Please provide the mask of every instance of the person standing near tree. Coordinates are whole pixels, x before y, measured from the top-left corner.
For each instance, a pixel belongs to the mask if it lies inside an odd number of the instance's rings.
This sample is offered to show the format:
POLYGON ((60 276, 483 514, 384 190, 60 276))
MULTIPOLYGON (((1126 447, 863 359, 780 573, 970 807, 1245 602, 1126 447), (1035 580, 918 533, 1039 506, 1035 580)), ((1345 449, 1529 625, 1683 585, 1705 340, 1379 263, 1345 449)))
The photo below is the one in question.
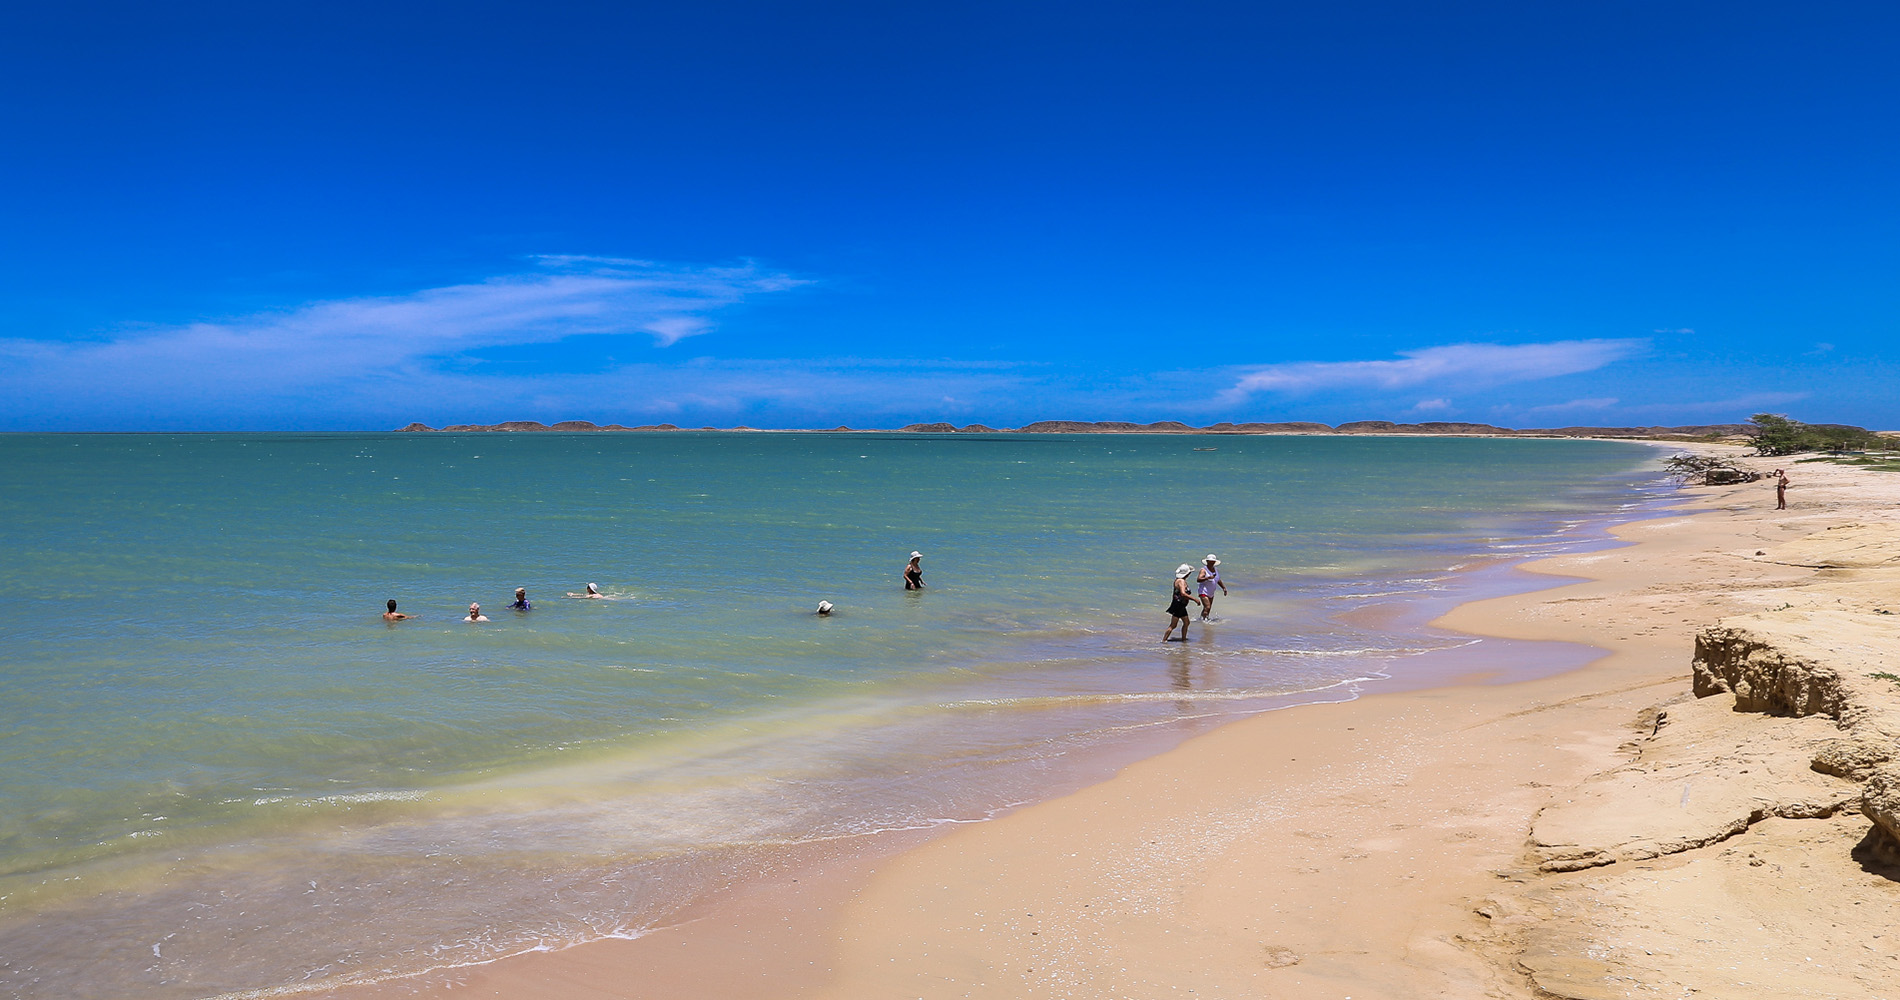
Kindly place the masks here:
POLYGON ((1787 509, 1786 494, 1789 484, 1789 480, 1784 469, 1775 469, 1776 481, 1777 510, 1783 510, 1787 509))

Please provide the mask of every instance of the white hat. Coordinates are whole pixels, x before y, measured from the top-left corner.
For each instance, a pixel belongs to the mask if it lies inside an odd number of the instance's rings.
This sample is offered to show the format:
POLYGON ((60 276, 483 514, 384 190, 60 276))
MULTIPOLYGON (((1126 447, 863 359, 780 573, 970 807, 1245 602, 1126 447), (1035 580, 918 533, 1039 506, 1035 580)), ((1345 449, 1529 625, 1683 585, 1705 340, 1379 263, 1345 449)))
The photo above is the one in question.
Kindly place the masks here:
POLYGON ((1218 565, 1219 565, 1220 561, 1213 553, 1206 556, 1204 561, 1218 565))
POLYGON ((828 601, 821 601, 817 606, 817 613, 822 614, 827 614, 832 611, 833 607, 832 603, 828 601))
POLYGON ((910 558, 917 559, 922 557, 922 553, 918 551, 914 551, 910 554, 910 558))
POLYGON ((1186 576, 1193 571, 1193 567, 1188 564, 1182 564, 1176 569, 1175 576, 1181 578, 1186 576))
POLYGON ((587 591, 591 593, 598 592, 598 588, 597 584, 589 582, 586 586, 587 591))

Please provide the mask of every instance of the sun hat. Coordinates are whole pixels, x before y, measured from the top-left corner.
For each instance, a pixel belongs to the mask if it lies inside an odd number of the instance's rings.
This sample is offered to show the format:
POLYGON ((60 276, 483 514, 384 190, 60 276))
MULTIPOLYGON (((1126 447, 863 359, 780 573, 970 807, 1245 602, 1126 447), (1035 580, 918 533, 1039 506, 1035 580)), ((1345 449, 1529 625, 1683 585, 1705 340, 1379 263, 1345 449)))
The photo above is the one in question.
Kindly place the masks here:
POLYGON ((916 559, 922 557, 922 553, 919 551, 914 551, 910 554, 910 558, 916 559))
POLYGON ((1204 561, 1212 563, 1218 566, 1221 562, 1213 553, 1206 556, 1204 561))
POLYGON ((588 592, 598 592, 598 588, 597 584, 589 582, 586 586, 588 592))
POLYGON ((1176 569, 1175 576, 1181 578, 1186 576, 1193 571, 1193 567, 1188 564, 1182 564, 1176 569))
POLYGON ((817 606, 817 612, 821 614, 828 614, 834 607, 830 601, 821 601, 817 606))

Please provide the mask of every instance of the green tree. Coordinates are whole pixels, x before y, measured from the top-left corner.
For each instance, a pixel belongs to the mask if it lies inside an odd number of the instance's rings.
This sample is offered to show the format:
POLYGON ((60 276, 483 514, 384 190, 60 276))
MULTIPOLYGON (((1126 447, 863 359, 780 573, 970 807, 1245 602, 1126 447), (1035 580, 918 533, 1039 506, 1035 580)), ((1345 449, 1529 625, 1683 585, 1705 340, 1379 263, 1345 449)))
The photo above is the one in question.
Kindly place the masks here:
POLYGON ((1859 427, 1838 424, 1808 425, 1779 414, 1757 413, 1750 420, 1755 425, 1754 440, 1757 455, 1778 456, 1810 451, 1838 452, 1883 449, 1889 446, 1879 435, 1859 427))
POLYGON ((1755 425, 1754 442, 1757 454, 1765 456, 1787 455, 1804 450, 1802 438, 1803 425, 1783 415, 1767 413, 1756 413, 1749 420, 1755 425))

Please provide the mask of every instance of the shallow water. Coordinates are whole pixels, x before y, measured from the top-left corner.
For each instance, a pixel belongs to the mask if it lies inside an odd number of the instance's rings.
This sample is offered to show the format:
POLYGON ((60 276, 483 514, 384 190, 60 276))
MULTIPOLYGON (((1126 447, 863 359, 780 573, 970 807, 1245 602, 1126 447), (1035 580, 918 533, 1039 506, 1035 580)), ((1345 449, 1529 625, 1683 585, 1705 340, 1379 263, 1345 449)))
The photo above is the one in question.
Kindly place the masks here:
POLYGON ((402 973, 603 936, 637 934, 716 885, 759 869, 780 845, 979 818, 1038 794, 1067 756, 1125 735, 1325 695, 1471 640, 1409 626, 1399 631, 1348 624, 1367 603, 1445 601, 1459 593, 1461 566, 1546 551, 1659 490, 1650 447, 1587 441, 1253 437, 1066 437, 675 433, 553 435, 21 435, 0 437, 0 580, 13 596, 0 644, 0 986, 22 997, 187 996, 402 973), (1189 644, 1159 644, 1172 567, 1216 551, 1232 593, 1189 644), (904 593, 897 575, 912 548, 925 552, 926 592, 904 593), (388 625, 378 616, 387 597, 417 619, 388 625), (514 586, 527 586, 534 611, 508 610, 514 586), (593 580, 612 600, 566 600, 593 580), (458 621, 479 600, 491 623, 458 621), (809 613, 821 598, 839 606, 830 619, 809 613))

